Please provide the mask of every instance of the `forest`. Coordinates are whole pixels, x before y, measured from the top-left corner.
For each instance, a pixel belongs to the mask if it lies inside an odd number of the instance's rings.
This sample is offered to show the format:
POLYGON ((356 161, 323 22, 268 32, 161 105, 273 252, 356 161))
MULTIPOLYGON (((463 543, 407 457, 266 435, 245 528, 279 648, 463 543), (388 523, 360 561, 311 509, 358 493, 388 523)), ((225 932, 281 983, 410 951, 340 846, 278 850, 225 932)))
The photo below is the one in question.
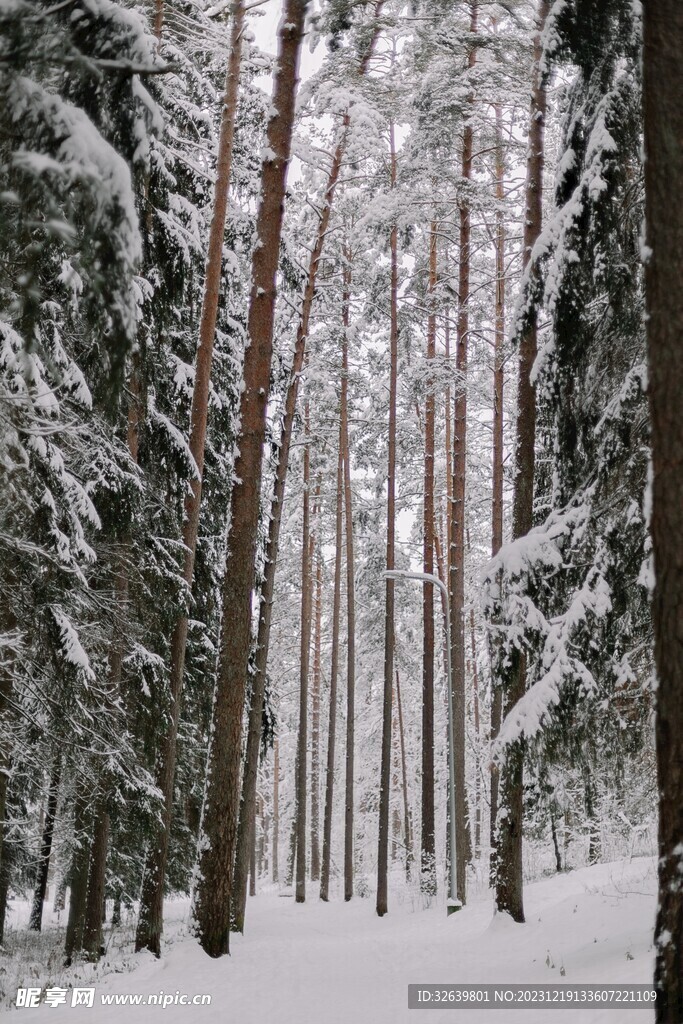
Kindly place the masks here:
MULTIPOLYGON (((383 1022, 420 1018, 405 1002, 408 983, 590 983, 653 990, 627 1019, 683 1024, 683 213, 683 7, 678 0, 0 0, 0 1009, 70 1013, 82 984, 117 993, 177 988, 163 1019, 383 1022), (214 1002, 188 1013, 180 988, 214 1002)), ((564 1010, 557 1020, 589 1023, 620 1018, 596 1007, 564 1010)), ((526 1021, 530 1012, 506 1009, 494 1020, 526 1021)), ((464 1008, 458 1019, 486 1024, 488 1014, 464 1008)), ((157 1020, 149 1004, 125 1012, 157 1020)))

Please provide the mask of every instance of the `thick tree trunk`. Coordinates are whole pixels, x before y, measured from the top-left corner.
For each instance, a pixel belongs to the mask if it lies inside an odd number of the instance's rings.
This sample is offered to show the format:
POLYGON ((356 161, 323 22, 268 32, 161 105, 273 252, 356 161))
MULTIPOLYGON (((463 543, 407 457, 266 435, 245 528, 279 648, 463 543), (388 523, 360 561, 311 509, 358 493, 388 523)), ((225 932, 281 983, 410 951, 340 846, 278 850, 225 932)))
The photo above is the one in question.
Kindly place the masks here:
MULTIPOLYGON (((420 884, 422 893, 435 896, 437 888, 435 854, 434 759, 434 618, 433 584, 425 582, 423 586, 423 660, 421 769, 422 775, 421 854, 420 884)), ((429 244, 428 298, 429 308, 427 330, 427 392, 425 403, 423 519, 423 572, 431 575, 434 571, 434 520, 435 400, 432 366, 436 355, 436 325, 435 292, 437 281, 437 224, 433 221, 430 228, 429 244)))
POLYGON ((355 733, 355 578, 353 524, 353 503, 351 483, 350 449, 348 423, 348 382, 349 372, 348 339, 350 308, 351 271, 346 254, 347 263, 344 272, 341 394, 340 411, 340 427, 343 452, 344 477, 346 561, 347 587, 347 715, 345 781, 344 897, 348 902, 353 896, 354 862, 354 755, 355 733))
MULTIPOLYGON (((500 768, 495 844, 496 906, 498 910, 506 912, 516 921, 524 922, 522 859, 523 799, 523 775, 524 755, 523 744, 519 742, 508 748, 500 768)), ((520 337, 518 361, 519 369, 516 431, 516 470, 513 507, 513 538, 518 539, 526 535, 533 526, 533 504, 536 418, 535 389, 531 381, 531 373, 537 352, 536 320, 533 316, 520 337)), ((540 71, 541 51, 541 35, 548 12, 548 0, 540 0, 538 11, 538 31, 535 38, 534 74, 528 148, 523 263, 528 265, 532 249, 541 232, 544 149, 544 128, 546 104, 545 87, 540 71)), ((504 715, 509 715, 526 689, 526 660, 522 652, 514 650, 505 682, 504 715)))
POLYGON ((332 820, 333 804, 336 733, 340 619, 341 603, 341 578, 343 507, 343 436, 340 422, 336 493, 335 561, 334 570, 334 584, 329 704, 328 737, 326 771, 324 820, 323 827, 323 851, 321 873, 320 898, 324 901, 329 900, 329 888, 331 857, 332 820))
MULTIPOLYGON (((192 585, 199 524, 212 360, 221 280, 223 246, 231 171, 245 13, 243 0, 233 4, 233 18, 219 138, 213 213, 210 228, 190 419, 189 448, 198 470, 185 501, 183 535, 185 550, 183 575, 189 601, 192 585)), ((163 903, 170 828, 172 819, 177 740, 189 618, 185 610, 176 621, 171 641, 170 674, 171 719, 157 756, 157 784, 163 795, 162 821, 155 825, 146 860, 136 936, 136 951, 146 947, 159 957, 163 922, 163 903)))
MULTIPOLYGON (((322 602, 323 564, 320 539, 317 544, 316 565, 314 634, 313 649, 313 668, 311 698, 311 879, 318 882, 320 875, 320 711, 321 677, 322 615, 322 602)), ((318 537, 320 537, 320 512, 318 518, 318 537)), ((318 484, 318 502, 320 489, 318 484)))
MULTIPOLYGON (((388 850, 391 758, 392 702, 394 659, 394 581, 387 578, 386 583, 382 744, 381 753, 378 846, 378 877, 376 910, 379 917, 384 916, 388 910, 388 850)), ((395 566, 395 485, 396 463, 396 413, 398 346, 398 231, 395 223, 391 230, 390 242, 391 256, 390 287, 390 366, 387 494, 387 533, 386 568, 391 571, 395 566)), ((390 121, 390 172, 392 189, 396 189, 397 173, 394 126, 390 121)))
POLYGON ((298 731, 297 823, 296 830, 297 853, 296 862, 296 903, 305 902, 306 890, 306 863, 307 841, 306 830, 307 806, 308 699, 311 628, 311 599, 312 595, 310 525, 310 427, 309 404, 306 400, 305 413, 305 440, 303 460, 303 507, 301 585, 300 656, 299 726, 298 731))
POLYGON ((245 353, 234 485, 232 489, 221 629, 211 748, 203 819, 199 872, 195 912, 200 943, 207 954, 216 957, 229 951, 230 895, 239 803, 242 728, 251 632, 251 604, 254 585, 263 449, 272 352, 276 285, 286 183, 295 111, 299 59, 307 4, 304 0, 287 0, 279 31, 278 63, 262 168, 261 191, 256 226, 257 243, 252 260, 252 281, 248 320, 249 344, 245 353))
MULTIPOLYGON (((460 226, 456 365, 458 380, 454 409, 453 491, 450 545, 450 598, 454 726, 457 895, 462 904, 466 903, 466 867, 468 856, 468 842, 467 803, 465 781, 465 747, 466 697, 464 602, 466 465, 467 443, 467 375, 469 328, 471 216, 468 201, 462 201, 460 208, 460 226)), ((464 127, 462 158, 462 177, 467 183, 472 177, 473 145, 473 126, 468 120, 464 127)), ((470 33, 477 32, 477 2, 471 1, 470 33)), ((473 68, 476 62, 476 48, 471 44, 468 58, 469 68, 473 68)))
POLYGON ((106 869, 110 824, 106 793, 100 793, 95 806, 94 818, 93 837, 90 855, 82 946, 86 959, 93 961, 98 960, 103 951, 102 924, 102 908, 104 903, 106 890, 106 869))
MULTIPOLYGON (((495 243, 496 263, 495 326, 493 385, 493 402, 492 528, 491 549, 492 557, 496 556, 503 543, 503 504, 504 376, 505 304, 505 224, 503 206, 505 196, 502 106, 498 103, 495 108, 496 126, 496 239, 495 243)), ((495 844, 495 827, 498 803, 498 767, 491 764, 490 813, 491 883, 495 882, 493 853, 495 844)), ((492 690, 490 736, 491 745, 495 742, 500 730, 503 698, 502 687, 494 675, 492 679, 492 690)))
POLYGON ((396 692, 401 756, 402 790, 404 814, 404 834, 406 878, 410 882, 412 870, 413 853, 407 782, 407 770, 404 727, 401 696, 399 672, 396 668, 396 692))
POLYGON ((50 783, 46 810, 44 822, 40 857, 29 925, 30 930, 41 931, 43 910, 46 892, 58 802, 61 770, 61 759, 58 754, 55 760, 50 783))
MULTIPOLYGON (((299 380, 303 365, 312 308, 316 290, 317 275, 329 225, 333 201, 343 159, 350 120, 348 113, 343 118, 342 135, 335 149, 328 176, 322 210, 309 263, 285 405, 271 507, 264 582, 262 588, 254 675, 252 681, 252 692, 234 875, 235 885, 235 904, 234 915, 242 931, 246 904, 246 879, 248 871, 249 823, 253 816, 256 770, 260 734, 261 712, 267 667, 280 530, 285 494, 292 434, 297 402, 299 380)), ((365 75, 379 32, 379 16, 385 0, 378 0, 375 5, 373 33, 358 69, 359 76, 365 75)))
POLYGON ((678 202, 671 203, 683 184, 683 63, 683 7, 674 0, 644 4, 644 80, 646 219, 649 256, 646 266, 647 332, 653 476, 651 525, 654 555, 655 585, 652 605, 655 640, 655 658, 658 675, 656 733, 659 794, 659 899, 655 932, 656 965, 655 983, 659 996, 656 1013, 657 1024, 674 1024, 683 1020, 683 699, 680 687, 683 676, 683 548, 680 542, 683 512, 683 418, 680 413, 683 390, 683 296, 681 290, 683 242, 683 214, 678 202))
POLYGON ((65 942, 65 953, 67 967, 71 962, 74 956, 79 954, 83 947, 83 935, 90 857, 90 835, 87 797, 78 794, 76 798, 74 810, 74 828, 75 844, 70 871, 69 882, 70 891, 69 908, 65 942))

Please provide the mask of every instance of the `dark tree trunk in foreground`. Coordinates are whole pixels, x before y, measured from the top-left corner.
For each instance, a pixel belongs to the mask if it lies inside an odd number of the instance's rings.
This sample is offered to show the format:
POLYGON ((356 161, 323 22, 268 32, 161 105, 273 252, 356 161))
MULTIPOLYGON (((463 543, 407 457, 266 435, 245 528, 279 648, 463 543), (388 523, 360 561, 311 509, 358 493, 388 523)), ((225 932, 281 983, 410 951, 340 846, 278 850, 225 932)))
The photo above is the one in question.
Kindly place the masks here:
MULTIPOLYGON (((378 853, 378 877, 376 910, 379 917, 384 916, 388 910, 388 854, 391 766, 392 703, 394 660, 394 580, 386 579, 383 715, 380 778, 378 853)), ((396 418, 398 339, 398 229, 393 225, 390 238, 391 259, 390 296, 390 361, 387 502, 387 530, 386 569, 395 568, 395 485, 396 463, 396 418)), ((393 121, 390 125, 390 169, 392 190, 396 187, 397 169, 393 121)))
POLYGON ((195 916, 201 945, 213 957, 227 953, 229 943, 230 895, 239 803, 242 727, 251 631, 251 604, 254 585, 263 449, 272 354, 276 285, 287 170, 290 154, 298 76, 298 66, 307 4, 302 0, 287 0, 279 31, 278 61, 262 171, 261 189, 256 226, 257 245, 252 259, 252 282, 248 320, 249 345, 245 354, 234 486, 232 490, 216 690, 212 739, 203 822, 195 916))
MULTIPOLYGON (((240 71, 242 40, 245 18, 243 1, 239 0, 233 6, 230 49, 223 102, 217 161, 213 214, 210 228, 190 419, 189 447, 199 474, 190 481, 191 489, 185 500, 183 534, 185 550, 183 575, 188 597, 191 592, 199 525, 212 361, 221 281, 223 246, 231 171, 240 71)), ((163 922, 163 903, 169 838, 172 816, 177 742, 188 628, 188 614, 184 611, 176 621, 171 641, 170 676, 171 717, 167 733, 162 739, 157 758, 157 784, 163 795, 162 820, 155 824, 146 861, 136 937, 136 951, 146 947, 159 957, 163 922)))
POLYGON ((653 478, 651 526, 654 552, 655 584, 652 607, 655 638, 655 655, 658 679, 656 733, 659 793, 659 899, 655 936, 656 959, 655 984, 659 994, 656 1016, 658 1024, 679 1024, 683 1017, 683 757, 683 547, 683 417, 680 410, 683 391, 683 212, 678 201, 671 202, 683 186, 683 69, 683 7, 675 0, 644 3, 644 82, 646 214, 647 242, 650 252, 646 268, 647 330, 653 478))
MULTIPOLYGON (((450 546, 450 602, 453 687, 453 731, 455 750, 455 794, 457 897, 464 904, 466 900, 466 868, 469 850, 465 776, 466 696, 464 600, 466 467, 467 444, 467 380, 469 325, 471 213, 466 197, 460 207, 460 219, 456 367, 458 371, 457 391, 454 404, 453 498, 452 503, 450 546)), ((472 178, 474 128, 468 121, 464 127, 462 157, 462 177, 466 182, 472 178)), ((471 2, 470 34, 477 32, 477 2, 471 2)), ((476 48, 470 43, 468 64, 471 70, 476 62, 476 48)), ((474 98, 470 95, 471 106, 474 98)))
MULTIPOLYGON (((524 745, 520 741, 507 748, 500 770, 495 845, 495 898, 497 910, 509 913, 516 922, 524 922, 522 857, 524 745)), ((519 375, 516 432, 516 470, 513 507, 513 538, 518 539, 526 535, 533 526, 533 491, 534 487, 536 414, 535 389, 531 381, 531 373, 537 352, 536 317, 532 316, 523 331, 519 343, 518 366, 519 375)), ((546 103, 545 86, 540 74, 541 46, 540 36, 548 13, 548 0, 541 0, 538 12, 538 31, 535 39, 534 78, 532 92, 528 149, 523 263, 528 266, 532 249, 541 232, 544 152, 544 130, 546 103)), ((509 714, 526 690, 526 662, 522 652, 512 651, 510 670, 506 673, 503 714, 509 714)))
POLYGON ((61 762, 58 756, 53 768, 50 784, 44 823, 39 864, 29 925, 30 930, 40 931, 42 926, 42 917, 47 885, 59 794, 61 762))
POLYGON ((79 953, 83 946, 83 935, 90 855, 89 824, 86 796, 79 794, 76 799, 74 810, 74 833, 76 846, 73 853, 69 876, 70 898, 65 943, 66 965, 70 964, 74 955, 79 953))
MULTIPOLYGON (((422 691, 422 763, 421 865, 420 880, 421 891, 429 895, 436 895, 434 776, 434 646, 435 642, 433 584, 425 582, 423 586, 423 668, 422 691)), ((435 398, 432 368, 436 353, 436 312, 434 307, 437 278, 437 223, 432 222, 430 227, 428 285, 429 307, 427 331, 427 393, 425 402, 423 523, 423 571, 431 575, 434 571, 434 471, 435 447, 435 398)))

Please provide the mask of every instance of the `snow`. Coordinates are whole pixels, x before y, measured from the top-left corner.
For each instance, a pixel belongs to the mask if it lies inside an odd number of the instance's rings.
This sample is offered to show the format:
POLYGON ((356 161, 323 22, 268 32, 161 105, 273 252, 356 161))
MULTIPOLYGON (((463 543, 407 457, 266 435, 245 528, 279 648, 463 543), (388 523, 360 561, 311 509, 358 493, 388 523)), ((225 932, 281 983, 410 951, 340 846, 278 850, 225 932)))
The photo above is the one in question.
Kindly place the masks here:
MULTIPOLYGON (((506 916, 493 916, 489 893, 475 894, 460 912, 447 918, 443 902, 425 911, 403 887, 391 893, 389 915, 377 919, 372 899, 323 904, 310 892, 307 904, 299 905, 270 886, 248 903, 245 935, 231 938, 231 957, 213 960, 205 956, 192 938, 181 936, 158 962, 150 954, 138 955, 132 972, 121 973, 130 962, 109 957, 111 974, 96 979, 96 1010, 89 1019, 79 1008, 43 1006, 32 1011, 31 1020, 71 1021, 92 1019, 104 1024, 120 1019, 121 1006, 98 1006, 100 994, 211 994, 211 1005, 189 1007, 180 1005, 125 1007, 126 1021, 218 1024, 228 1020, 246 1024, 315 1024, 371 1024, 420 1023, 423 1011, 406 1009, 408 983, 564 983, 651 984, 653 964, 652 934, 656 899, 656 865, 651 857, 594 866, 548 878, 525 887, 526 925, 516 925, 506 916)), ((609 1010, 583 1008, 579 1010, 550 1010, 538 1017, 539 1024, 617 1024, 618 1016, 609 1010)), ((527 1010, 499 1010, 494 1019, 501 1024, 521 1024, 529 1019, 527 1010)), ((479 1010, 459 1010, 457 1024, 489 1024, 479 1010)), ((652 1009, 629 1010, 629 1024, 644 1024, 654 1019, 652 1009)), ((179 914, 187 904, 170 903, 175 930, 179 914)), ((89 967, 79 968, 86 975, 75 983, 86 986, 89 967)))

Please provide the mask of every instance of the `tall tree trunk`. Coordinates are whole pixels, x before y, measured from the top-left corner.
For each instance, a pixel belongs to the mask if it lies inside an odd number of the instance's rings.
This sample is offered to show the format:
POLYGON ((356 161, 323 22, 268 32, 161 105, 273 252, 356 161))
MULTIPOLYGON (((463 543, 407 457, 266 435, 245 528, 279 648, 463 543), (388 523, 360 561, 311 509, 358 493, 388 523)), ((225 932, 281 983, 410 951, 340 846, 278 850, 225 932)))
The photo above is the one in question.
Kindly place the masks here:
MULTIPOLYGON (((189 448, 197 468, 197 475, 192 479, 184 510, 183 541, 185 549, 183 574, 188 602, 191 593, 199 525, 211 372, 221 279, 223 246, 231 171, 245 14, 243 0, 233 3, 233 18, 219 138, 213 211, 210 228, 190 419, 189 448)), ((146 860, 135 944, 137 951, 146 947, 159 957, 163 922, 163 903, 169 839, 172 817, 177 742, 188 627, 188 615, 185 609, 176 620, 171 640, 170 681, 171 715, 167 733, 162 739, 157 757, 156 780, 163 797, 162 820, 155 824, 146 860)))
MULTIPOLYGON (((315 610, 314 626, 312 690, 311 695, 311 879, 316 882, 320 876, 320 808, 319 804, 320 790, 320 706, 321 672, 322 616, 322 596, 323 568, 320 533, 320 512, 318 518, 318 538, 316 559, 315 610)), ((318 484, 318 502, 320 487, 318 484)))
POLYGON ((680 542, 683 499, 681 395, 683 391, 683 297, 681 293, 681 255, 683 251, 683 215, 679 204, 671 201, 683 182, 683 111, 680 100, 683 90, 683 7, 673 0, 644 4, 644 82, 646 219, 649 256, 646 266, 647 332, 653 475, 651 528, 654 554, 655 584, 652 604, 657 674, 656 737, 659 793, 659 898, 655 934, 656 961, 655 983, 659 996, 656 1013, 657 1024, 672 1024, 683 1020, 683 857, 680 849, 683 835, 683 724, 681 623, 683 619, 683 552, 680 542))
POLYGON ((348 339, 350 312, 351 269, 348 261, 350 257, 347 252, 344 273, 341 394, 340 411, 340 427, 343 452, 344 479, 347 592, 347 711, 345 797, 344 900, 349 901, 353 896, 354 863, 354 755, 355 733, 355 578, 353 524, 353 509, 348 421, 348 382, 349 372, 348 339))
POLYGON ((323 835, 323 851, 321 873, 320 898, 324 901, 329 900, 329 887, 331 856, 332 823, 336 735, 338 670, 339 658, 339 635, 340 627, 343 493, 343 436, 340 422, 336 493, 335 561, 334 570, 334 586, 332 628, 328 734, 323 835))
POLYGON ((277 735, 274 740, 273 773, 273 824, 272 847, 272 878, 273 882, 279 882, 279 769, 279 740, 277 735))
POLYGON ((61 770, 61 758, 57 754, 53 767, 50 783, 42 837, 41 851, 29 925, 30 930, 41 931, 43 910, 46 892, 58 802, 61 770))
POLYGON ((412 840, 408 797, 406 756, 404 727, 401 696, 399 672, 396 668, 396 692, 400 743, 401 761, 403 806, 404 810, 404 833, 406 877, 409 882, 411 877, 413 856, 412 849, 412 840))
POLYGON ((310 425, 309 404, 307 399, 305 407, 305 440, 303 460, 303 514, 302 537, 301 601, 300 646, 300 682, 299 705, 297 801, 297 816, 296 839, 297 845, 296 868, 296 903, 305 902, 306 888, 306 860, 307 842, 306 829, 307 805, 308 699, 311 628, 311 598, 312 582, 311 578, 310 509, 310 425))
MULTIPOLYGON (((465 554, 465 514, 467 435, 467 375, 469 328, 471 212, 466 198, 460 205, 460 226, 456 365, 458 380, 454 409, 453 494, 450 545, 450 602, 453 679, 453 704, 454 724, 457 897, 464 904, 466 900, 466 866, 468 854, 468 832, 465 778, 465 741, 466 695, 464 598, 465 554)), ((469 119, 464 128, 462 155, 462 177, 467 183, 472 177, 473 143, 473 127, 469 119)), ((477 2, 471 1, 470 34, 477 32, 477 2)), ((468 58, 469 69, 476 64, 476 47, 471 43, 468 58)), ((473 108, 474 96, 470 94, 470 103, 473 108)))
MULTIPOLYGON (((517 922, 524 922, 522 856, 524 748, 521 740, 506 750, 499 777, 499 802, 495 838, 496 908, 507 913, 517 922)), ((532 316, 520 337, 518 363, 519 372, 516 429, 516 470, 513 507, 513 538, 518 539, 526 535, 533 526, 533 506, 536 411, 534 386, 531 381, 531 373, 537 352, 536 318, 532 316)), ((546 95, 540 67, 542 53, 541 36, 548 11, 548 0, 540 0, 538 11, 538 29, 534 43, 534 69, 528 149, 523 263, 528 266, 532 249, 541 232, 546 95)), ((522 652, 514 650, 505 682, 504 715, 509 715, 526 689, 526 661, 522 652)))
MULTIPOLYGON (((496 266, 495 323, 493 394, 492 523, 491 549, 492 557, 497 555, 503 543, 503 505, 504 377, 505 302, 505 223, 503 205, 505 194, 504 174, 503 121, 501 104, 495 106, 496 130, 496 229, 495 244, 496 266)), ((491 769, 490 800, 490 814, 491 884, 495 882, 494 865, 495 827, 498 803, 498 767, 492 764, 491 769)), ((494 675, 492 679, 492 690, 490 736, 491 745, 495 741, 500 731, 503 696, 501 684, 494 675)))
POLYGON ((479 859, 481 851, 481 788, 480 765, 480 716, 479 687, 474 610, 470 608, 470 629, 472 658, 473 704, 473 713, 475 736, 475 822, 474 851, 475 859, 479 859))
MULTIPOLYGON (((383 917, 388 911, 388 859, 392 710, 392 700, 394 661, 394 580, 386 579, 386 586, 382 744, 381 755, 378 846, 378 876, 376 909, 378 916, 383 917)), ((386 568, 391 571, 395 566, 395 485, 396 463, 396 419, 398 340, 398 231, 395 223, 391 230, 390 242, 391 254, 390 291, 390 373, 387 488, 387 533, 386 568)), ((394 125, 392 120, 389 127, 390 147, 390 173, 392 190, 396 188, 397 172, 394 125)))
POLYGON ((248 320, 249 344, 245 353, 235 476, 231 497, 230 522, 223 593, 223 608, 213 720, 213 730, 203 819, 196 907, 197 927, 202 948, 214 958, 229 951, 230 895, 239 803, 242 727, 251 634, 251 604, 254 585, 263 450, 272 353, 276 284, 288 162, 290 157, 300 52, 307 4, 304 0, 287 0, 279 31, 278 63, 262 167, 261 190, 256 226, 257 241, 252 260, 252 280, 248 320))
MULTIPOLYGON (((434 776, 434 619, 433 585, 425 581, 423 585, 423 676, 422 699, 422 765, 421 865, 420 884, 422 892, 432 896, 436 894, 434 776)), ((435 292, 437 281, 437 224, 432 220, 429 237, 428 300, 429 306, 427 333, 427 392, 425 402, 423 527, 423 572, 431 575, 434 571, 434 470, 435 448, 435 404, 433 366, 436 354, 436 325, 435 292)))
MULTIPOLYGON (((342 134, 334 152, 328 176, 322 210, 309 263, 285 405, 270 515, 264 583, 262 588, 254 673, 252 683, 250 714, 234 875, 235 881, 235 919, 243 925, 246 903, 246 879, 248 870, 249 824, 252 820, 262 705, 267 667, 280 530, 285 495, 291 440, 297 401, 299 380, 303 365, 311 313, 316 290, 317 275, 329 225, 333 201, 345 150, 347 132, 351 120, 346 112, 343 119, 342 134)), ((385 0, 376 0, 373 29, 370 40, 358 67, 359 76, 365 75, 380 29, 379 18, 385 0)))

